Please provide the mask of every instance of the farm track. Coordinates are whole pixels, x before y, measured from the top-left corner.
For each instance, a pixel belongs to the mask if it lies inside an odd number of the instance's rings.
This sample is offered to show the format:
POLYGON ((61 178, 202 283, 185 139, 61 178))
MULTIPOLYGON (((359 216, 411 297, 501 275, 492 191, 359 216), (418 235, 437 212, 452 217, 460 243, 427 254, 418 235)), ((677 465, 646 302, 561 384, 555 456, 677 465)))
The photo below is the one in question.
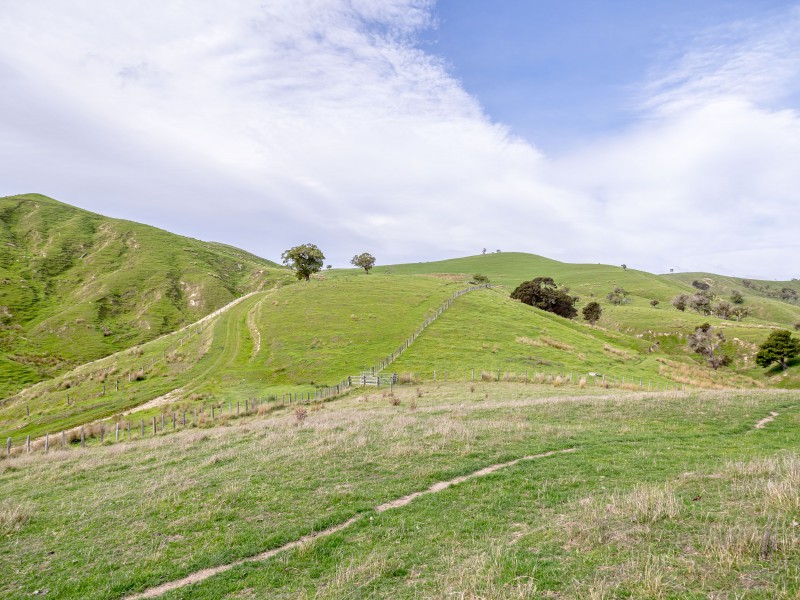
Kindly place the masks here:
MULTIPOLYGON (((235 320, 230 318, 230 310, 245 301, 256 295, 264 296, 259 302, 269 297, 274 290, 252 292, 243 296, 192 324, 152 341, 156 341, 168 336, 177 334, 196 326, 218 319, 217 323, 211 325, 214 329, 212 347, 217 346, 222 348, 220 356, 208 365, 202 365, 203 369, 198 373, 188 372, 189 380, 173 390, 126 410, 122 414, 126 416, 138 411, 158 406, 188 394, 205 380, 209 374, 221 367, 234 361, 241 351, 242 341, 241 331, 236 326, 235 320), (225 322, 225 330, 224 335, 215 330, 219 327, 220 322, 225 322)), ((107 416, 84 424, 64 429, 67 434, 79 432, 82 427, 94 425, 105 420, 107 416)), ((128 351, 128 349, 80 366, 80 370, 101 361, 107 360, 128 351)), ((45 435, 31 440, 33 444, 44 441, 45 435)), ((62 434, 62 429, 49 433, 50 437, 62 434)), ((37 386, 48 382, 44 381, 26 389, 31 390, 37 386)), ((202 359, 192 370, 197 369, 202 363, 202 359)))
MULTIPOLYGON (((305 544, 340 532, 361 520, 362 515, 357 515, 341 523, 323 531, 309 533, 296 540, 262 553, 226 564, 201 570, 180 579, 162 584, 137 594, 128 596, 123 600, 140 600, 157 597, 171 591, 204 581, 214 576, 228 571, 243 564, 265 561, 279 554, 299 547, 305 544)), ((422 496, 438 493, 459 484, 488 475, 523 462, 575 452, 577 448, 566 448, 522 457, 503 463, 494 464, 469 474, 433 484, 426 490, 415 492, 375 507, 375 512, 379 513, 403 507, 422 496)))

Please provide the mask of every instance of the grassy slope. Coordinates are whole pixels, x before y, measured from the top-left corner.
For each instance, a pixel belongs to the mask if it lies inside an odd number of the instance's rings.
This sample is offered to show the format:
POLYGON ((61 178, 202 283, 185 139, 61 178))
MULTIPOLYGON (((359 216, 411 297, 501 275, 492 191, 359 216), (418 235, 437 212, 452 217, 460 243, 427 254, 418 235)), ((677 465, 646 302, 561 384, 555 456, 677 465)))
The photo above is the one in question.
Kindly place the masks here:
POLYGON ((791 524, 798 516, 797 456, 800 425, 797 393, 770 392, 587 396, 535 386, 478 383, 474 393, 463 383, 399 390, 400 405, 391 407, 386 397, 354 397, 316 407, 300 426, 290 412, 243 422, 240 426, 188 431, 144 442, 0 461, 0 596, 19 599, 45 587, 53 597, 110 598, 269 549, 361 513, 364 517, 347 531, 263 563, 247 565, 166 597, 173 598, 278 598, 317 597, 443 598, 462 591, 468 598, 589 597, 600 588, 606 597, 693 597, 792 598, 798 593, 799 533, 791 524), (525 463, 414 501, 408 506, 377 515, 370 509, 381 503, 485 466, 542 451, 572 447, 577 452, 525 463), (753 424, 772 410, 780 415, 763 430, 753 430, 753 424), (759 547, 766 528, 775 536, 763 553, 759 547))
MULTIPOLYGON (((658 342, 660 351, 681 358, 693 358, 686 351, 685 336, 705 321, 724 329, 730 353, 737 356, 736 368, 742 375, 759 379, 770 385, 800 387, 800 361, 794 361, 787 378, 772 369, 765 371, 754 367, 753 358, 758 346, 774 328, 792 329, 794 324, 800 321, 800 306, 756 293, 758 289, 768 284, 772 290, 788 287, 800 290, 800 282, 769 282, 753 281, 751 288, 744 288, 740 279, 704 274, 656 275, 636 270, 606 265, 576 264, 564 263, 525 253, 499 253, 433 262, 383 266, 376 267, 376 271, 403 274, 448 273, 483 274, 489 276, 494 284, 509 292, 521 282, 539 276, 551 276, 559 284, 569 286, 571 293, 581 298, 578 308, 593 300, 601 303, 604 313, 599 324, 604 328, 641 337, 653 343, 658 342), (741 322, 728 321, 695 313, 678 311, 669 304, 677 294, 697 291, 690 284, 696 279, 703 279, 712 284, 711 290, 720 298, 727 298, 735 290, 742 292, 754 315, 741 322), (614 307, 604 297, 618 285, 629 292, 629 304, 614 307), (654 299, 661 303, 655 309, 649 304, 654 299)), ((343 275, 353 271, 341 270, 336 272, 343 275)))
MULTIPOLYGON (((325 279, 256 293, 207 323, 78 368, 21 393, 0 408, 0 438, 11 435, 16 443, 28 435, 39 436, 100 418, 115 416, 179 387, 183 391, 174 398, 175 405, 188 406, 191 399, 224 403, 282 393, 313 391, 316 386, 333 385, 386 357, 456 290, 464 284, 430 277, 371 276, 325 279)), ((140 419, 160 412, 161 408, 137 414, 140 419)))
POLYGON ((229 246, 190 239, 140 224, 105 217, 35 194, 0 198, 0 377, 0 397, 24 385, 51 376, 68 368, 154 338, 213 311, 240 295, 286 277, 286 271, 275 264, 229 246))

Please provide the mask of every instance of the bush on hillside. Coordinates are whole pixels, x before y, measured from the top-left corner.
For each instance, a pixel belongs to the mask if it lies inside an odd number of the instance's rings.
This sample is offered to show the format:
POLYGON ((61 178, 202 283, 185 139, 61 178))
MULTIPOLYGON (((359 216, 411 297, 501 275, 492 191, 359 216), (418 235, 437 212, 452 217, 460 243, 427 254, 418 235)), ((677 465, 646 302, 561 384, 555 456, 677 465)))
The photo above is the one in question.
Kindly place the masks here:
POLYGON ((591 302, 583 308, 582 314, 585 320, 589 322, 593 326, 600 318, 602 314, 602 309, 599 303, 595 302, 591 302))
POLYGON ((553 279, 549 277, 539 277, 522 283, 511 294, 511 298, 519 300, 524 303, 569 319, 573 318, 578 314, 574 306, 578 299, 569 295, 563 290, 558 288, 553 279))
POLYGON ((720 332, 716 332, 707 322, 698 328, 695 332, 689 336, 688 341, 689 347, 695 352, 702 355, 706 358, 709 366, 715 370, 732 362, 731 358, 722 352, 722 346, 725 341, 725 336, 720 332))
POLYGON ((689 296, 686 294, 680 294, 672 299, 672 305, 681 312, 685 312, 688 304, 689 296))
POLYGON ((620 287, 615 287, 613 291, 609 293, 606 297, 608 301, 615 305, 627 304, 629 302, 628 295, 627 291, 620 287))

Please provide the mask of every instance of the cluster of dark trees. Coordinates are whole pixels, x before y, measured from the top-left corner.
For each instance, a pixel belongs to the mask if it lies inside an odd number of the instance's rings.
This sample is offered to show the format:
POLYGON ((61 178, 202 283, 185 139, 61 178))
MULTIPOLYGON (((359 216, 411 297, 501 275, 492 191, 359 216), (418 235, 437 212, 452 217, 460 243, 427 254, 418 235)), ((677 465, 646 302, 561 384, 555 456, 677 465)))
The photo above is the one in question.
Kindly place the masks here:
POLYGON ((699 289, 695 294, 680 294, 672 299, 672 305, 677 309, 683 312, 688 308, 706 316, 713 315, 723 319, 740 321, 751 314, 750 308, 744 306, 744 297, 738 292, 733 293, 730 301, 716 298, 715 294, 708 289, 699 289))
POLYGON ((766 296, 787 302, 796 303, 800 302, 800 295, 797 290, 788 287, 774 288, 768 284, 759 284, 748 279, 742 279, 742 285, 746 288, 758 292, 766 296))
POLYGON ((511 294, 511 298, 519 300, 524 303, 569 319, 574 318, 577 314, 575 304, 579 301, 578 297, 569 296, 568 289, 559 288, 551 277, 538 277, 532 280, 521 283, 511 294))

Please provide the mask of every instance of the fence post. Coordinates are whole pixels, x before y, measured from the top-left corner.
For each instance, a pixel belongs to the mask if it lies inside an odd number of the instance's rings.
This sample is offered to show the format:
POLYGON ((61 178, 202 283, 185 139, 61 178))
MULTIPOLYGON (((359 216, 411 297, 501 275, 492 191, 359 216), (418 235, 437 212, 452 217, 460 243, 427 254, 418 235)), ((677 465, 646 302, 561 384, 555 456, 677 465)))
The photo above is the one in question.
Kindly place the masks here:
POLYGON ((236 411, 237 417, 240 413, 240 401, 237 400, 237 413, 236 411))
POLYGON ((66 432, 64 431, 62 431, 62 449, 66 449, 66 432))
POLYGON ((84 448, 85 446, 85 431, 83 426, 81 426, 81 448, 84 448))
POLYGON ((100 427, 100 437, 101 445, 104 441, 104 433, 105 433, 104 429, 104 425, 101 424, 100 427))
POLYGON ((153 433, 154 437, 157 433, 157 421, 156 416, 153 416, 152 421, 152 425, 153 433))
POLYGON ((131 439, 131 423, 129 422, 127 422, 127 433, 128 441, 132 440, 131 439))
POLYGON ((161 415, 161 421, 162 433, 165 429, 165 415, 163 412, 161 415))
POLYGON ((6 456, 9 457, 10 457, 10 452, 11 450, 12 440, 10 436, 7 440, 6 447, 6 456))
POLYGON ((145 420, 141 419, 141 435, 142 439, 144 437, 145 429, 144 421, 145 420))
POLYGON ((173 430, 177 429, 176 428, 176 414, 173 410, 172 415, 172 422, 173 430))
POLYGON ((48 453, 49 449, 49 433, 46 433, 45 440, 45 453, 48 453))
POLYGON ((117 422, 115 428, 115 443, 119 442, 119 436, 120 426, 119 422, 117 422))

